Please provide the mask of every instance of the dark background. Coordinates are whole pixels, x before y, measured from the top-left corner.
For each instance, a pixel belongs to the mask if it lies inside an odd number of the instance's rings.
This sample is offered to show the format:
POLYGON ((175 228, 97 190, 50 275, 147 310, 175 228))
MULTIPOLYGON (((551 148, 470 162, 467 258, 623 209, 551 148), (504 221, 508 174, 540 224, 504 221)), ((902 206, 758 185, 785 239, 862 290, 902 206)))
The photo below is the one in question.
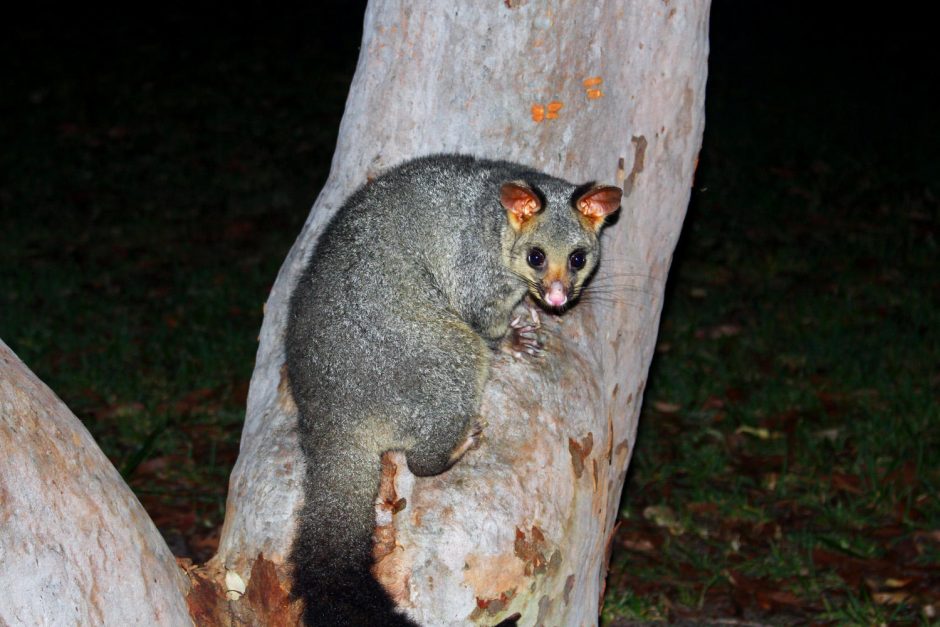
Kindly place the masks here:
MULTIPOLYGON (((688 217, 676 257, 608 586, 605 621, 731 617, 787 623, 923 622, 938 599, 936 503, 938 450, 938 154, 936 29, 924 12, 899 3, 865 11, 852 3, 714 1, 712 11, 706 135, 688 217)), ((0 335, 75 411, 137 492, 177 555, 203 560, 215 551, 228 475, 235 458, 264 299, 327 174, 361 34, 362 2, 323 2, 276 12, 268 6, 226 9, 154 7, 133 12, 91 7, 15 9, 0 24, 0 335)))

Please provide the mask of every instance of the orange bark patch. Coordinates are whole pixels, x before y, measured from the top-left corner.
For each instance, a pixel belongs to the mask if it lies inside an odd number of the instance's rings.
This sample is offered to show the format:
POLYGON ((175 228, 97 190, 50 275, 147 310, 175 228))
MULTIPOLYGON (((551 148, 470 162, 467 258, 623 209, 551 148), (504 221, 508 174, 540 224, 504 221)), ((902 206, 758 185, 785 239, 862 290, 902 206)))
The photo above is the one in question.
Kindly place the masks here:
POLYGON ((493 600, 499 598, 523 585, 525 565, 517 556, 503 553, 496 555, 484 555, 472 554, 467 556, 464 574, 464 581, 473 591, 478 600, 483 599, 493 600))
POLYGON ((213 627, 224 624, 221 619, 224 614, 226 604, 224 591, 213 574, 203 568, 191 568, 186 570, 191 583, 191 587, 186 599, 190 615, 195 625, 213 627))
POLYGON ((378 508, 391 512, 393 516, 406 508, 408 502, 403 498, 399 498, 395 486, 395 481, 397 474, 398 465, 394 462, 389 453, 382 455, 381 462, 382 472, 380 477, 379 500, 378 508))
POLYGON ((584 472, 585 460, 590 454, 593 448, 593 433, 590 432, 579 442, 573 438, 569 438, 569 451, 571 455, 573 469, 576 477, 580 479, 584 472))
POLYGON ((542 122, 545 118, 545 109, 543 105, 539 104, 533 104, 531 107, 531 115, 534 122, 538 123, 542 122))
POLYGON ((533 121, 537 123, 541 122, 546 119, 557 119, 559 116, 559 111, 564 107, 564 103, 560 101, 552 101, 545 105, 537 103, 531 105, 531 113, 533 121))
MULTIPOLYGON (((470 620, 475 622, 485 618, 489 618, 493 617, 507 609, 508 605, 515 596, 515 590, 512 590, 507 593, 501 594, 498 598, 487 599, 476 597, 476 606, 469 616, 470 620)), ((507 621, 518 620, 521 616, 518 612, 504 619, 507 621)), ((502 620, 499 624, 503 624, 502 620)))
POLYGON ((600 76, 588 77, 582 81, 587 97, 592 100, 601 98, 604 94, 599 87, 603 82, 603 80, 600 76))
MULTIPOLYGON (((373 549, 374 565, 372 569, 373 574, 395 601, 400 604, 408 599, 410 595, 408 574, 410 570, 404 559, 404 554, 397 542, 397 530, 393 520, 391 524, 377 526, 374 532, 375 543, 373 549)), ((382 471, 380 482, 378 509, 387 511, 393 516, 407 508, 407 500, 398 496, 395 487, 398 466, 389 452, 381 456, 382 471)))
POLYGON ((522 529, 516 528, 516 537, 514 545, 514 554, 524 562, 524 575, 529 576, 544 573, 548 566, 548 561, 545 556, 548 546, 545 538, 542 532, 538 527, 533 525, 528 538, 522 529))
POLYGON ((191 588, 187 598, 188 609, 194 624, 203 627, 227 627, 237 625, 279 625, 288 626, 299 625, 303 608, 302 602, 291 598, 289 581, 286 575, 279 574, 277 565, 259 554, 253 565, 244 595, 233 601, 227 600, 223 582, 225 575, 224 569, 211 565, 194 567, 188 560, 178 561, 191 581, 191 588))
POLYGON ((273 562, 266 560, 263 556, 259 555, 252 568, 250 577, 244 597, 253 610, 253 614, 256 620, 255 624, 270 625, 299 625, 302 611, 302 602, 291 600, 289 583, 280 579, 273 562))

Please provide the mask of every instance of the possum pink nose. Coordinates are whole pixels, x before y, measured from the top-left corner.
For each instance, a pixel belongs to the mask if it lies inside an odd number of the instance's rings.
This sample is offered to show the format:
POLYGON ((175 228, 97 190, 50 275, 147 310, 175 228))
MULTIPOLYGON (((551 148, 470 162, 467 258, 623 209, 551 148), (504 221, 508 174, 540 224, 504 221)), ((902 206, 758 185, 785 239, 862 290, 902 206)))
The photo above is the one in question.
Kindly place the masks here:
POLYGON ((568 301, 567 290, 561 281, 556 280, 551 283, 545 294, 545 300, 547 304, 553 307, 561 307, 568 301))

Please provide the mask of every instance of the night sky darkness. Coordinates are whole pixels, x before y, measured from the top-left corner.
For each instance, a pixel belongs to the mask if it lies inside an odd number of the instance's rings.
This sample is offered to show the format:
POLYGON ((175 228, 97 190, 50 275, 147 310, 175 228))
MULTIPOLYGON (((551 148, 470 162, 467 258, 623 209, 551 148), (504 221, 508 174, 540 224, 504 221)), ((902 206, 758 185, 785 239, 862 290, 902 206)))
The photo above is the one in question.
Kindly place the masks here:
MULTIPOLYGON (((936 106, 930 92, 938 84, 931 21, 921 12, 906 6, 861 9, 849 3, 801 2, 778 3, 719 0, 712 5, 709 107, 720 88, 721 116, 747 118, 750 110, 776 98, 797 100, 801 118, 780 120, 781 134, 792 125, 815 126, 819 143, 884 143, 892 155, 936 162, 932 139, 918 130, 936 106), (839 134, 847 119, 855 121, 857 133, 839 134)), ((99 77, 139 82, 148 72, 166 88, 185 65, 247 63, 246 58, 226 59, 235 42, 242 42, 248 58, 252 50, 265 51, 266 70, 277 80, 285 80, 295 60, 322 59, 323 67, 353 69, 361 32, 361 15, 365 2, 318 2, 315 7, 274 14, 264 7, 219 11, 193 7, 132 13, 90 8, 21 8, 11 12, 0 27, 1 77, 0 108, 7 133, 31 124, 37 113, 24 103, 36 104, 56 91, 56 81, 87 81, 88 87, 72 91, 79 100, 72 106, 91 122, 110 94, 94 84, 99 77)), ((0 208, 13 219, 21 208, 5 200, 0 208)), ((212 90, 212 75, 201 75, 207 89, 212 90)), ((15 163, 1 175, 15 177, 15 163)), ((342 101, 333 103, 333 116, 342 109, 342 101)), ((707 145, 713 124, 708 124, 705 139, 707 145)), ((170 128, 175 120, 163 121, 170 128)), ((317 66, 306 71, 317 74, 317 66)))

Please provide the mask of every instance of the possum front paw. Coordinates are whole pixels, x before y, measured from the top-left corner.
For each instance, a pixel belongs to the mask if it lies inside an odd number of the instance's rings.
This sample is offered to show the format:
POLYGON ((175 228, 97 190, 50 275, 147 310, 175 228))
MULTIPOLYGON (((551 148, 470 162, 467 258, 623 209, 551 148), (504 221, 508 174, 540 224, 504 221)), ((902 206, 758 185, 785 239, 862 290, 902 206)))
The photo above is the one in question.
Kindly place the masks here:
POLYGON ((531 306, 526 305, 527 315, 517 315, 510 323, 511 330, 508 350, 519 359, 526 355, 538 358, 543 356, 545 352, 543 346, 539 332, 541 325, 540 315, 536 309, 531 306))

